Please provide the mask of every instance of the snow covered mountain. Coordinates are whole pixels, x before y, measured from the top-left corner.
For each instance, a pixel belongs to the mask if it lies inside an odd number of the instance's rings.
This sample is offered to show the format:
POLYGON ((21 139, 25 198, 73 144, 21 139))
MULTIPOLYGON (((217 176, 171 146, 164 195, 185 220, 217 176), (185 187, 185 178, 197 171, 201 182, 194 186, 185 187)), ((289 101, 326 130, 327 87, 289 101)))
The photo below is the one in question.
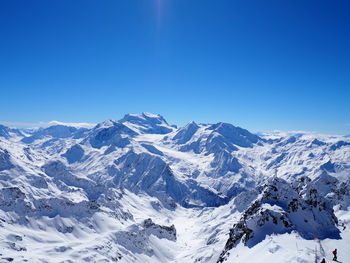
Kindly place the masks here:
POLYGON ((162 116, 148 113, 126 115, 119 121, 110 120, 101 123, 92 128, 81 128, 58 124, 29 134, 0 125, 0 262, 213 262, 313 262, 323 257, 330 258, 330 251, 337 247, 341 262, 350 262, 350 251, 346 248, 350 238, 349 226, 350 220, 350 141, 348 137, 311 134, 274 133, 257 135, 228 123, 200 124, 193 122, 179 128, 169 124, 162 116))
POLYGON ((0 137, 2 137, 8 139, 11 137, 18 136, 24 136, 24 135, 20 130, 11 128, 5 126, 0 124, 0 137))

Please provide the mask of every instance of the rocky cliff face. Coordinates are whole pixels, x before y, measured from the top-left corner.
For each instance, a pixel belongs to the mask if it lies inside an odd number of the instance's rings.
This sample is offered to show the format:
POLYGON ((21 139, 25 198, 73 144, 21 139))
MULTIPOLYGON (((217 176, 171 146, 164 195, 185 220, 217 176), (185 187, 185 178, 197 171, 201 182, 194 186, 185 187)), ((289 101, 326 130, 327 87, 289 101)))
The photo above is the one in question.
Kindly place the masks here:
POLYGON ((316 238, 321 239, 329 238, 340 239, 340 232, 337 227, 338 221, 335 215, 331 202, 318 193, 316 186, 318 184, 312 184, 310 179, 304 177, 297 183, 291 184, 279 178, 270 179, 267 184, 261 187, 260 192, 255 200, 244 212, 239 222, 235 223, 230 230, 229 238, 226 243, 225 247, 219 258, 218 262, 223 262, 231 250, 240 242, 249 247, 253 246, 265 239, 267 235, 289 233, 294 231, 304 238, 312 240, 316 238))

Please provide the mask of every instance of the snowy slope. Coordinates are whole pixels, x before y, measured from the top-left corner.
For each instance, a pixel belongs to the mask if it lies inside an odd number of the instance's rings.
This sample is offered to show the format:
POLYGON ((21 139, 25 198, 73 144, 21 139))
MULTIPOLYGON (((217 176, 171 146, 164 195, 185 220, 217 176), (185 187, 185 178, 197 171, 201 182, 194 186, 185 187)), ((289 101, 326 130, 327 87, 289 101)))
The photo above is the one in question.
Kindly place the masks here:
POLYGON ((350 262, 350 256, 346 245, 350 240, 349 228, 350 216, 350 141, 347 137, 316 134, 304 134, 274 133, 255 135, 244 129, 226 123, 208 124, 198 124, 194 122, 179 128, 168 124, 162 116, 148 113, 126 115, 119 121, 108 120, 91 128, 72 127, 61 123, 28 134, 5 126, 0 126, 0 262, 227 262, 314 262, 316 257, 324 256, 330 259, 330 251, 337 247, 341 262, 350 262))

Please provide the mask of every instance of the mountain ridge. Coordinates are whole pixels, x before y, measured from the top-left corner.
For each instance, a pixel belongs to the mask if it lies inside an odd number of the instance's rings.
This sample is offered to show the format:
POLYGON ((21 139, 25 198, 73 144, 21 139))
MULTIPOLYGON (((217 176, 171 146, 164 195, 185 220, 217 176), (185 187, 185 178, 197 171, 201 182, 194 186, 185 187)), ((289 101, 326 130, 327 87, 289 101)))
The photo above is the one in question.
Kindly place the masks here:
MULTIPOLYGON (((45 236, 44 245, 53 262, 68 262, 74 258, 83 261, 93 262, 97 260, 129 262, 215 262, 226 259, 230 262, 236 262, 233 256, 240 251, 253 255, 257 249, 271 239, 276 240, 287 235, 304 240, 306 247, 313 247, 310 232, 325 242, 332 240, 346 244, 350 237, 339 225, 349 223, 347 210, 350 203, 350 142, 342 136, 325 136, 305 134, 280 136, 271 135, 257 135, 228 123, 202 124, 191 122, 183 127, 175 128, 158 114, 126 114, 120 121, 106 121, 89 128, 80 128, 57 125, 35 131, 31 134, 10 132, 0 135, 0 212, 2 245, 8 254, 17 259, 44 262, 44 256, 32 249, 38 245, 38 236, 45 236), (28 234, 17 239, 13 238, 15 227, 28 234), (50 245, 50 238, 44 233, 50 233, 60 246, 50 245), (93 237, 92 248, 83 242, 89 235, 93 237), (306 221, 298 222, 297 217, 303 217, 306 221), (76 243, 69 249, 70 240, 76 243), (320 231, 326 226, 330 232, 320 231), (194 240, 194 245, 189 245, 190 240, 194 240), (282 204, 275 200, 286 200, 282 204)), ((277 259, 285 258, 285 250, 279 249, 277 259)), ((305 250, 300 256, 305 260, 310 260, 310 255, 305 250)), ((290 257, 287 262, 292 262, 296 258, 290 257)), ((279 245, 289 246, 288 242, 279 245)))

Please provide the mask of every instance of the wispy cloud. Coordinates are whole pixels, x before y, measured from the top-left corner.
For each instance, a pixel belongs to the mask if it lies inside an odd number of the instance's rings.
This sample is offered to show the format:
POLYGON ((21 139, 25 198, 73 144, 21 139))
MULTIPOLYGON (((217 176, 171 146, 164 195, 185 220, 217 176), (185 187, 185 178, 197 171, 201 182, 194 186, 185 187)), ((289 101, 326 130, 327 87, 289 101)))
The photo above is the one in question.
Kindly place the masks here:
POLYGON ((10 127, 17 128, 44 128, 49 127, 55 125, 64 125, 68 126, 77 127, 91 128, 96 125, 93 123, 69 123, 57 121, 53 120, 55 121, 45 122, 12 122, 0 121, 0 124, 10 127))

